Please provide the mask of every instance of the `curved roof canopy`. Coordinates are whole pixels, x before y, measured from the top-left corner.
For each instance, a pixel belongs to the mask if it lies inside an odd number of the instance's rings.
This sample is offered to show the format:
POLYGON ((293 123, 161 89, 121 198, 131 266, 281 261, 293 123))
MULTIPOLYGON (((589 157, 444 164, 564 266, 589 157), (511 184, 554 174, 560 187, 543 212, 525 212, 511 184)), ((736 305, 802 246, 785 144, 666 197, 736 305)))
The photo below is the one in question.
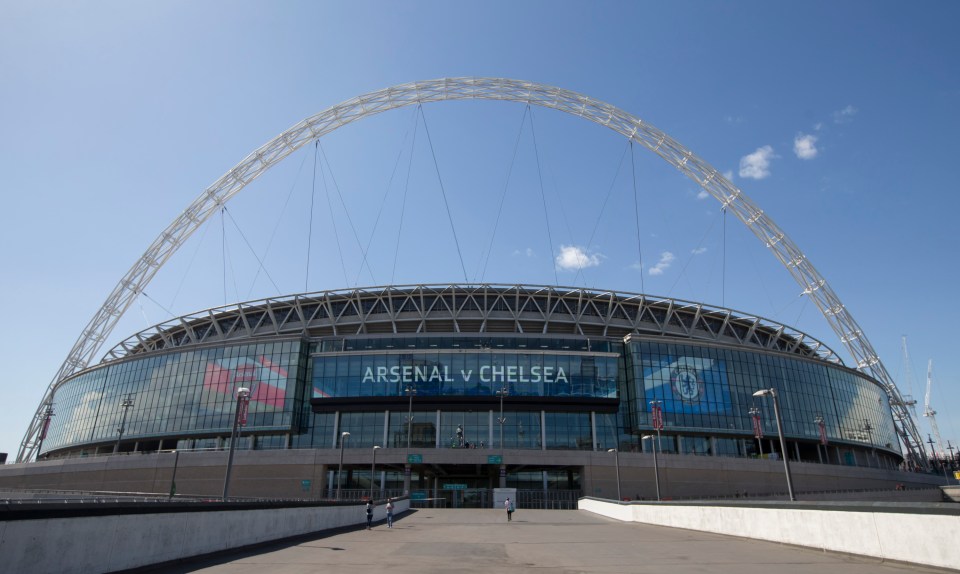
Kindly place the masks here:
POLYGON ((482 284, 472 285, 441 284, 362 288, 291 295, 219 307, 170 320, 133 335, 112 348, 104 358, 105 363, 141 354, 165 351, 202 344, 240 342, 284 334, 313 337, 367 335, 454 333, 519 333, 537 335, 570 335, 592 337, 623 337, 632 334, 713 341, 799 355, 837 363, 841 360, 828 346, 806 334, 766 319, 700 303, 640 294, 555 286, 482 284))

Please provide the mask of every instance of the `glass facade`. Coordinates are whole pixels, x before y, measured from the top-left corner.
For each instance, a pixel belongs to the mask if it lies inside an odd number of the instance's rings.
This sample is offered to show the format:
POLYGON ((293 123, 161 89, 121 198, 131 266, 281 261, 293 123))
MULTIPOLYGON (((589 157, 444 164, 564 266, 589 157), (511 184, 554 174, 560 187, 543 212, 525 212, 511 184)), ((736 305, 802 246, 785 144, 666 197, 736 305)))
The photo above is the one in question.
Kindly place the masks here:
POLYGON ((43 452, 79 445, 117 440, 121 426, 124 439, 149 438, 153 439, 188 434, 229 434, 236 407, 235 388, 248 387, 251 394, 245 430, 264 432, 289 431, 295 409, 298 380, 303 380, 300 341, 281 341, 260 344, 194 350, 137 359, 93 369, 79 375, 61 386, 55 396, 55 416, 42 446, 43 452))
POLYGON ((880 386, 863 376, 843 368, 778 354, 700 345, 677 344, 648 341, 631 341, 628 345, 628 360, 632 383, 628 395, 636 397, 629 406, 628 418, 631 428, 637 432, 651 429, 651 400, 662 404, 665 432, 688 434, 753 434, 750 408, 759 409, 765 436, 777 436, 772 399, 752 396, 757 390, 773 388, 778 395, 785 433, 789 437, 817 441, 821 437, 817 419, 823 418, 827 440, 860 442, 900 452, 886 395, 880 386))
MULTIPOLYGON (((235 406, 234 390, 242 385, 252 392, 241 448, 337 449, 342 431, 351 432, 346 448, 388 447, 437 448, 501 448, 515 449, 648 451, 655 442, 640 438, 653 432, 650 403, 659 400, 665 422, 659 441, 661 452, 711 456, 753 456, 775 450, 776 425, 770 397, 753 397, 757 389, 776 389, 793 459, 818 460, 822 421, 826 440, 861 450, 886 449, 894 458, 901 453, 884 389, 865 376, 840 366, 786 354, 717 344, 669 341, 631 336, 624 339, 506 335, 501 336, 443 336, 343 337, 304 341, 300 339, 187 350, 132 359, 88 370, 62 384, 56 391, 55 414, 41 452, 110 449, 123 426, 123 450, 170 448, 223 448, 228 442, 235 406), (754 440, 751 409, 758 409, 767 440, 763 445, 754 440), (506 389, 502 424, 497 392, 506 389), (416 388, 412 400, 404 391, 416 388)), ((824 461, 849 464, 850 457, 838 450, 824 461)))

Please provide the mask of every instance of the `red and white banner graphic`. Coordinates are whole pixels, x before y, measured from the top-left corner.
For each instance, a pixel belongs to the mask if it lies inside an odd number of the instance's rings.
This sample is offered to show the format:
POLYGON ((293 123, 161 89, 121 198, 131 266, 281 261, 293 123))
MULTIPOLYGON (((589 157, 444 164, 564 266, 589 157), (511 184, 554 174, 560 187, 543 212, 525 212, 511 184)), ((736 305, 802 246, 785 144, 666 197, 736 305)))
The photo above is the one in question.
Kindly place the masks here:
POLYGON ((752 415, 753 428, 754 432, 755 438, 759 439, 763 439, 763 427, 761 419, 759 413, 757 413, 752 415))
POLYGON ((659 403, 655 402, 651 405, 652 421, 652 425, 655 430, 663 430, 664 426, 663 413, 662 408, 659 403))

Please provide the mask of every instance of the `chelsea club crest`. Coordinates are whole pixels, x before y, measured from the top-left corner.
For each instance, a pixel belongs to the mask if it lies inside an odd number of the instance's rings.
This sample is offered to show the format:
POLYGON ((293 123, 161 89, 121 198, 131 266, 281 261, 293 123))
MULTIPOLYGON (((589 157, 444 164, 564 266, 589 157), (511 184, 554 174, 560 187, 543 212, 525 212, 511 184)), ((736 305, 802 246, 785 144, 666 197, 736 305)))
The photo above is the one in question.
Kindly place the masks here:
POLYGON ((690 404, 699 403, 703 397, 704 391, 704 382, 699 378, 697 369, 687 366, 680 366, 671 370, 671 382, 674 394, 680 398, 682 402, 690 404))

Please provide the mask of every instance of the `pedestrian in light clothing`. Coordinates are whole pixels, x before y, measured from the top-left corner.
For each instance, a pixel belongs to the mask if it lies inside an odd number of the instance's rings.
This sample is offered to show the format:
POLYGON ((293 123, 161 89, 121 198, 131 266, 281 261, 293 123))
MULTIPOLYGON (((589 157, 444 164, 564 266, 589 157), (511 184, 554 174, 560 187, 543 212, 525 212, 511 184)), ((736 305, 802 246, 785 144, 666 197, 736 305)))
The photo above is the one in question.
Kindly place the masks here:
POLYGON ((504 506, 507 512, 508 521, 512 521, 512 515, 515 510, 515 506, 509 497, 505 501, 504 506))
POLYGON ((374 510, 374 506, 372 501, 368 501, 366 506, 366 510, 367 530, 370 530, 372 527, 372 523, 374 510))
POLYGON ((391 498, 389 498, 386 506, 387 520, 387 524, 388 528, 393 528, 393 514, 394 506, 391 498))

